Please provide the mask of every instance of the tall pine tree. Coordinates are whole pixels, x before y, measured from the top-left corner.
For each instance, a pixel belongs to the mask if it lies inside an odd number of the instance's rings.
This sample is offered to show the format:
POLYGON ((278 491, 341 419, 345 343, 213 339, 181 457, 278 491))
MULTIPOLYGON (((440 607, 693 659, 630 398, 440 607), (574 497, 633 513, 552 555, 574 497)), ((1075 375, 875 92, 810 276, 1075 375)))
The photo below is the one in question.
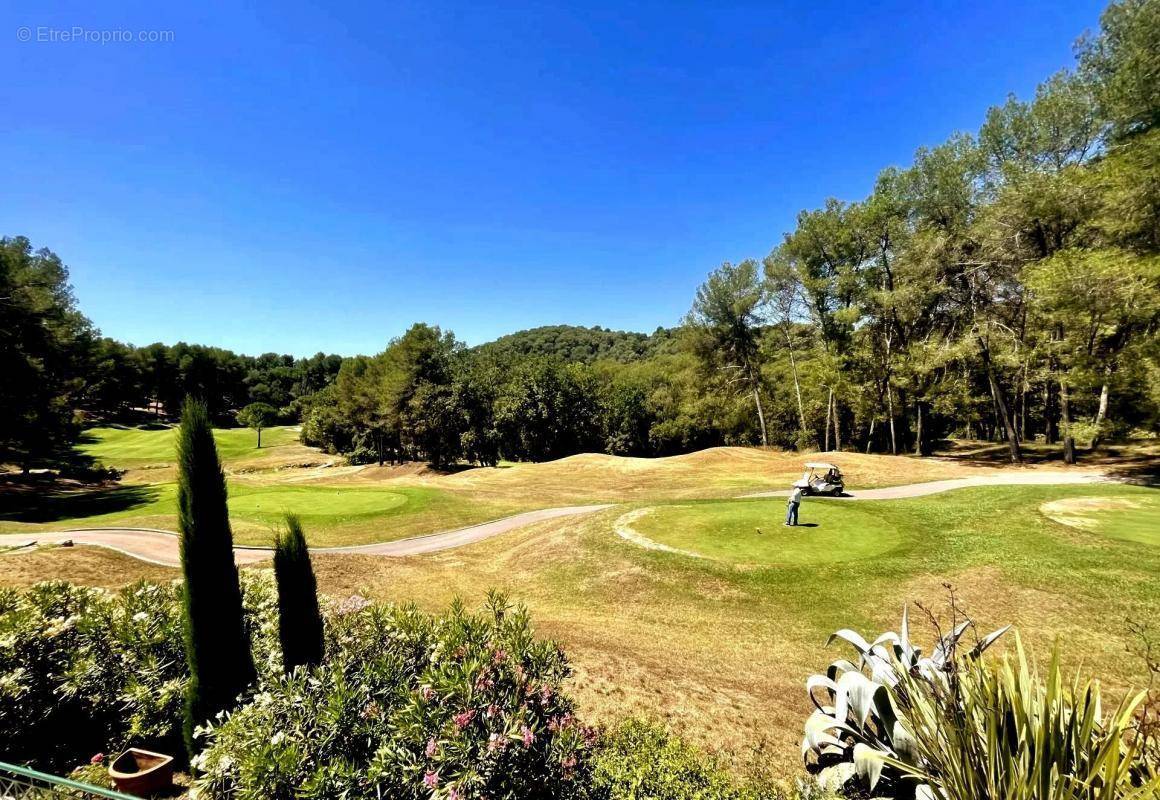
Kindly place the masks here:
POLYGON ((323 623, 317 597, 316 582, 304 534, 298 518, 289 513, 286 517, 286 530, 279 533, 275 542, 274 565, 278 594, 279 616, 279 635, 282 648, 284 669, 288 674, 299 665, 313 666, 320 663, 323 656, 323 623))
POLYGON ((182 567, 185 579, 183 597, 185 647, 190 676, 187 690, 184 729, 187 747, 191 756, 196 752, 193 731, 221 711, 231 708, 240 694, 255 680, 255 670, 243 618, 242 598, 228 515, 226 480, 219 461, 207 408, 203 402, 187 398, 183 408, 177 448, 178 466, 178 518, 182 567))

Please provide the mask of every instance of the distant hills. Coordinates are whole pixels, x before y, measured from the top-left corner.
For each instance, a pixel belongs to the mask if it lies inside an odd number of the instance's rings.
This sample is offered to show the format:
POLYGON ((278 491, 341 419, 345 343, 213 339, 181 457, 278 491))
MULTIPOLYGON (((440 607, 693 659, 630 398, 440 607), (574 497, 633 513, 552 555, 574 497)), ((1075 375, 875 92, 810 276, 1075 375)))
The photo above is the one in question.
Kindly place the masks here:
POLYGON ((605 360, 627 363, 643 360, 675 350, 677 330, 658 327, 652 334, 612 330, 598 326, 588 327, 565 325, 551 325, 538 327, 509 334, 473 348, 480 352, 489 352, 499 356, 539 356, 554 357, 570 363, 590 363, 605 360))

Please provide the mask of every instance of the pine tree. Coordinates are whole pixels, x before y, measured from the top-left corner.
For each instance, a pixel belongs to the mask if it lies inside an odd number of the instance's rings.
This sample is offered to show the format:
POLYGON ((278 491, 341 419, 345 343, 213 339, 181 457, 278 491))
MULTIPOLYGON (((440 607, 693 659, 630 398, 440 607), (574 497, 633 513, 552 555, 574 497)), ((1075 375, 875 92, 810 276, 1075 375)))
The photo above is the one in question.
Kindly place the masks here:
POLYGON ((316 593, 316 581, 302 527, 296 515, 288 514, 286 518, 286 530, 279 533, 275 542, 274 565, 278 594, 279 616, 279 633, 285 670, 288 674, 299 665, 313 666, 320 663, 323 656, 323 623, 316 593))
POLYGON ((187 398, 183 408, 177 448, 178 464, 178 517, 181 563, 184 576, 183 608, 185 647, 190 676, 186 696, 184 731, 189 755, 196 753, 193 731, 223 710, 230 709, 256 676, 244 621, 241 591, 228 515, 226 480, 219 461, 207 408, 203 402, 187 398))

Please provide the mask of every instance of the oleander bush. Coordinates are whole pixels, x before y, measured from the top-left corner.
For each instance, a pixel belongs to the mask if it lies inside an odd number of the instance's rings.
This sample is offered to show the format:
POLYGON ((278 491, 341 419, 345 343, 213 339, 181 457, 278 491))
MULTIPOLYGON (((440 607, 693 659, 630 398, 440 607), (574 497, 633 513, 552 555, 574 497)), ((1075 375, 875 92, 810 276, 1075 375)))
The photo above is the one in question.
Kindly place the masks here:
POLYGON ((50 581, 21 592, 10 589, 0 590, 0 751, 7 760, 65 772, 97 751, 116 750, 130 741, 179 753, 181 715, 185 678, 177 586, 138 583, 115 593, 50 581))
POLYGON ((571 702, 560 689, 570 671, 564 654, 555 644, 534 638, 527 612, 493 595, 482 613, 472 615, 456 602, 445 616, 430 616, 411 607, 345 605, 333 608, 327 627, 327 656, 323 665, 272 678, 248 704, 203 730, 204 749, 195 761, 201 790, 211 796, 227 796, 254 800, 290 797, 323 798, 524 798, 585 796, 596 734, 575 719, 571 702))

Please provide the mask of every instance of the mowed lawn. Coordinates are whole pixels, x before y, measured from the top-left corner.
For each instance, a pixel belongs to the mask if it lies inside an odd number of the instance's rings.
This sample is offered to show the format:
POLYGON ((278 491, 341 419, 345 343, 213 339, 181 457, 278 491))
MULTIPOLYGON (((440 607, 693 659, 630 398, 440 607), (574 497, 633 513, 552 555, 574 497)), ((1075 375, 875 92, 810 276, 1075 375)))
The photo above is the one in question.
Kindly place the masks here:
MULTIPOLYGON (((83 433, 79 446, 80 450, 106 466, 121 469, 140 469, 153 466, 172 465, 175 461, 177 427, 167 426, 152 427, 112 427, 90 428, 83 433)), ((277 426, 262 430, 262 449, 257 449, 257 432, 248 428, 216 429, 214 434, 220 458, 227 463, 260 457, 299 444, 298 430, 291 426, 277 426)))
MULTIPOLYGON (((391 540, 471 525, 526 510, 527 506, 501 502, 479 501, 431 488, 398 486, 389 488, 353 485, 295 484, 270 484, 230 481, 229 506, 235 541, 240 544, 269 545, 286 512, 299 515, 311 545, 319 547, 348 545, 391 540)), ((0 533, 124 526, 175 531, 177 527, 175 483, 145 485, 132 484, 75 492, 41 493, 11 498, 0 508, 0 533)))
MULTIPOLYGON (((805 501, 801 520, 818 526, 783 529, 784 499, 626 504, 590 517, 549 521, 452 551, 406 558, 316 554, 314 561, 322 591, 338 597, 356 593, 438 610, 458 595, 474 605, 494 586, 529 606, 540 633, 562 641, 576 669, 571 687, 586 718, 606 722, 631 714, 655 717, 704 746, 720 750, 741 765, 794 774, 802 721, 810 710, 803 688, 805 679, 848 651, 824 647, 829 632, 847 626, 870 636, 897 626, 903 604, 919 602, 942 614, 949 583, 983 630, 1013 622, 1041 664, 1058 638, 1067 664, 1098 675, 1114 695, 1145 678, 1142 663, 1128 654, 1130 621, 1156 625, 1160 615, 1160 542, 1139 534, 1160 530, 1160 495, 1153 489, 1118 485, 981 487, 898 501, 805 501), (636 523, 639 532, 707 556, 697 558, 641 548, 614 533, 614 522, 630 509, 655 508, 636 523), (1071 514, 1061 523, 1060 501, 1071 514)), ((101 575, 103 582, 155 574, 158 569, 122 557, 76 549, 54 562, 57 550, 0 556, 0 583, 24 583, 36 576, 101 575), (81 560, 100 560, 101 569, 85 567, 81 560)), ((920 639, 930 640, 924 614, 912 604, 912 627, 920 639)))

